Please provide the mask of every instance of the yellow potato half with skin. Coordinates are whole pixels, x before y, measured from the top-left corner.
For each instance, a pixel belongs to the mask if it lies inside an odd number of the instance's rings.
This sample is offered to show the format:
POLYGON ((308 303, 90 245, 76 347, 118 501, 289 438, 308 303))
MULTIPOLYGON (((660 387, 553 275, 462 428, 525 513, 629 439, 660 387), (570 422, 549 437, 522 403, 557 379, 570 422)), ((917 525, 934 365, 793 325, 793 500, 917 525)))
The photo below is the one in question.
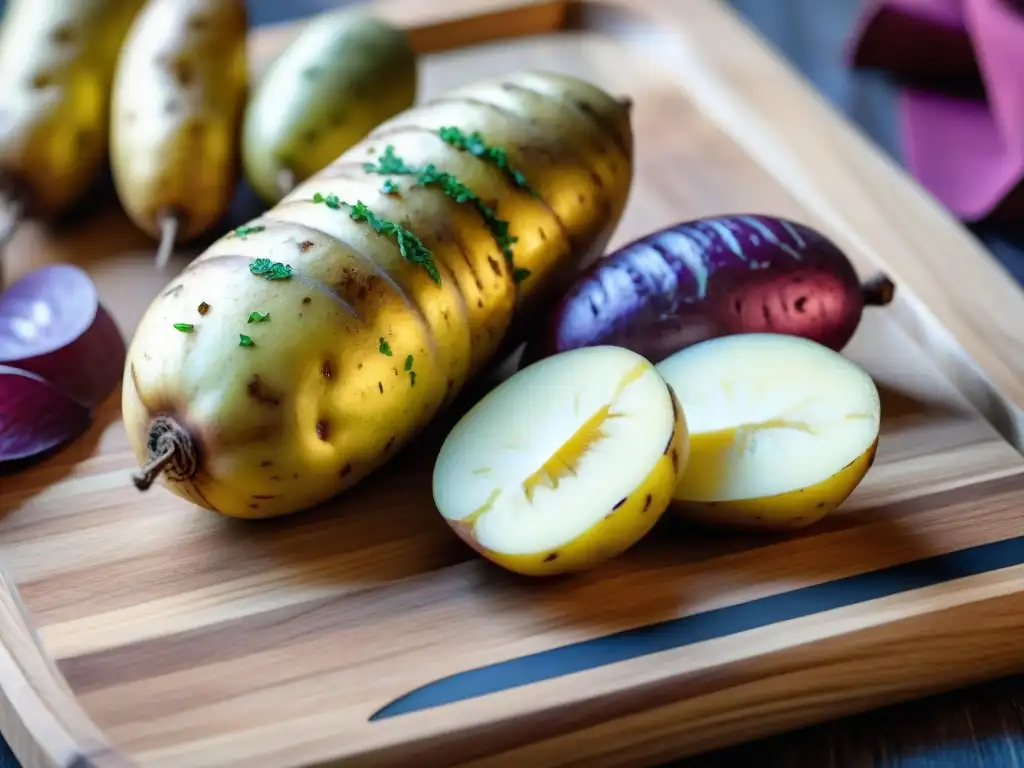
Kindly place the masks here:
POLYGON ((816 342, 794 336, 770 334, 742 334, 711 340, 681 351, 658 363, 658 370, 677 393, 690 426, 691 448, 690 460, 674 492, 672 505, 682 516, 708 524, 762 530, 781 530, 807 527, 835 511, 857 487, 871 467, 878 445, 881 412, 878 391, 869 374, 854 362, 816 342))
POLYGON ((244 0, 151 0, 133 23, 118 61, 112 106, 111 163, 118 196, 129 217, 143 231, 163 241, 158 261, 165 261, 175 240, 189 240, 206 232, 224 216, 234 192, 240 170, 240 129, 247 91, 246 31, 247 15, 244 0))
POLYGON ((503 351, 510 348, 546 297, 560 294, 584 260, 602 254, 626 204, 632 173, 632 142, 628 106, 590 83, 560 74, 525 72, 477 83, 399 116, 377 129, 258 218, 219 239, 187 267, 147 309, 130 344, 123 383, 123 418, 141 469, 135 483, 145 490, 159 477, 174 492, 212 510, 235 517, 270 517, 294 512, 334 497, 389 461, 503 351))
POLYGON ((433 473, 433 495, 440 513, 461 538, 487 558, 506 569, 526 575, 552 575, 586 570, 622 553, 646 535, 665 511, 690 454, 686 420, 673 392, 649 361, 621 347, 598 346, 565 352, 522 369, 483 398, 452 429, 441 448, 433 473))
POLYGON ((107 158, 111 91, 118 51, 136 13, 144 4, 142 0, 7 0, 0 31, 0 180, 5 195, 13 198, 29 216, 56 217, 74 203, 96 182, 107 158))

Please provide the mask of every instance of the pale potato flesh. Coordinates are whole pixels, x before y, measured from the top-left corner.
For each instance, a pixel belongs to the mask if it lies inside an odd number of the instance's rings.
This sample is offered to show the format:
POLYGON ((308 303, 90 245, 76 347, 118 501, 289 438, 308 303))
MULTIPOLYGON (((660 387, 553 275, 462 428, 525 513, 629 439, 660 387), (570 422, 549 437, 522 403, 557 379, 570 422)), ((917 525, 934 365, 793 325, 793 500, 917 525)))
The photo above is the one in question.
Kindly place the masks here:
POLYGON ((821 484, 873 450, 880 428, 880 404, 877 390, 868 372, 848 359, 819 344, 798 337, 772 334, 746 334, 717 338, 683 350, 658 363, 658 370, 679 396, 691 434, 691 457, 674 497, 689 502, 728 502, 772 497, 821 484))
POLYGON ((500 555, 517 555, 552 551, 580 537, 640 488, 662 458, 675 428, 675 414, 669 389, 652 364, 636 354, 618 347, 591 347, 555 356, 523 369, 486 396, 457 424, 446 440, 435 465, 433 490, 436 504, 444 517, 453 522, 471 524, 474 538, 485 549, 500 555))

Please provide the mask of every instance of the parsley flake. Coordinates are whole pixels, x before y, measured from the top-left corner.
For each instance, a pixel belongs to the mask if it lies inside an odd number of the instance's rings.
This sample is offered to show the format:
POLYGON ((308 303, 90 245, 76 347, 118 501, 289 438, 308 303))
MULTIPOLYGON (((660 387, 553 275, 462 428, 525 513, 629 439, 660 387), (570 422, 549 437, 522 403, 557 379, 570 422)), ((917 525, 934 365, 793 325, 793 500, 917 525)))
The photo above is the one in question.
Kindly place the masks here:
POLYGON ((538 197, 537 193, 530 187, 524 175, 510 165, 506 151, 501 148, 488 146, 480 133, 474 132, 467 136, 459 128, 452 126, 446 126, 439 129, 439 136, 447 144, 481 159, 506 172, 518 186, 522 188, 534 197, 538 197))
POLYGON ((434 262, 432 253, 418 236, 405 227, 388 220, 379 218, 363 201, 358 201, 350 207, 350 216, 354 221, 368 223, 378 234, 387 236, 395 240, 403 257, 408 261, 422 266, 436 284, 441 284, 440 274, 434 262))
POLYGON ((256 311, 250 313, 248 318, 247 323, 259 323, 266 322, 270 320, 270 313, 263 313, 256 311))
POLYGON ((389 344, 385 338, 381 337, 379 341, 379 346, 378 348, 380 353, 386 356, 392 356, 392 351, 389 344))
POLYGON ((410 377, 410 386, 415 386, 416 376, 416 372, 414 371, 409 371, 410 377))
POLYGON ((525 268, 518 268, 514 270, 513 276, 514 282, 519 283, 526 279, 532 274, 530 270, 525 268))
POLYGON ((188 323, 184 323, 180 322, 178 323, 174 323, 173 327, 180 332, 184 333, 188 333, 192 332, 194 328, 194 324, 188 323))
POLYGON ((289 279, 292 275, 292 267, 288 265, 277 262, 273 262, 269 259, 263 258, 257 258, 251 262, 249 267, 251 274, 271 280, 289 279))
POLYGON ((408 372, 412 369, 414 359, 412 354, 407 356, 404 365, 404 370, 408 372))
POLYGON ((246 236, 264 231, 266 227, 259 225, 243 225, 235 229, 233 233, 235 236, 244 239, 246 236))
POLYGON ((342 204, 339 197, 337 195, 333 194, 324 195, 318 192, 312 198, 314 203, 320 203, 324 204, 329 208, 333 210, 339 210, 342 204))
POLYGON ((416 175, 416 186, 440 188, 442 192, 459 204, 469 203, 474 206, 486 224, 509 265, 513 264, 512 246, 518 239, 509 234, 509 223, 499 217, 492 207, 484 203, 474 191, 452 174, 441 170, 432 164, 419 168, 407 165, 402 159, 395 154, 393 145, 387 145, 377 164, 369 163, 364 164, 364 170, 370 173, 416 175))
POLYGON ((239 347, 251 347, 255 345, 254 341, 248 336, 240 333, 239 338, 239 347))
POLYGON ((398 193, 400 191, 400 187, 397 183, 390 179, 386 179, 382 185, 381 189, 382 193, 389 195, 398 193))

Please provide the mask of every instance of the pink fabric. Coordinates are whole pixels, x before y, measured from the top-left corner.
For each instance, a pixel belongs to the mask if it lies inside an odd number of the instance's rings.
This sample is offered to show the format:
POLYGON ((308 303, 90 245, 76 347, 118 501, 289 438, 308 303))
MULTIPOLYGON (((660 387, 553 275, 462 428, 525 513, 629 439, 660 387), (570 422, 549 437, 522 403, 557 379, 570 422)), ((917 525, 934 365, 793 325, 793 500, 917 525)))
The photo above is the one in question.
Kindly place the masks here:
POLYGON ((906 164, 913 175, 956 215, 969 222, 987 218, 1024 219, 1024 69, 1024 3, 1007 0, 873 0, 867 3, 847 55, 853 66, 885 70, 900 81, 902 87, 898 106, 906 164))

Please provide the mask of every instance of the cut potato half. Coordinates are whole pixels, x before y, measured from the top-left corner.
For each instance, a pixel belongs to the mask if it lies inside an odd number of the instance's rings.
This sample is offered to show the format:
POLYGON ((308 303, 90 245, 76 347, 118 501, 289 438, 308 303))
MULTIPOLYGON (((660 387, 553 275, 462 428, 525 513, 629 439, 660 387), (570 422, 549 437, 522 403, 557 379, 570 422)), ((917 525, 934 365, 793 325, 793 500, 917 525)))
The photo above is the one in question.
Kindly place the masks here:
POLYGON ((670 388, 648 360, 624 348, 602 346, 573 350, 541 361, 519 371, 490 392, 459 421, 444 441, 433 471, 433 495, 438 509, 455 531, 481 554, 505 568, 531 576, 581 571, 619 554, 641 539, 663 514, 688 456, 688 437, 684 415, 670 388))
POLYGON ((709 523, 761 529, 787 529, 811 525, 836 509, 858 485, 873 462, 880 428, 880 399, 875 384, 865 369, 821 344, 795 336, 771 334, 741 334, 714 339, 683 350, 660 362, 657 368, 676 393, 686 415, 691 444, 690 459, 674 493, 672 507, 688 517, 709 523))

